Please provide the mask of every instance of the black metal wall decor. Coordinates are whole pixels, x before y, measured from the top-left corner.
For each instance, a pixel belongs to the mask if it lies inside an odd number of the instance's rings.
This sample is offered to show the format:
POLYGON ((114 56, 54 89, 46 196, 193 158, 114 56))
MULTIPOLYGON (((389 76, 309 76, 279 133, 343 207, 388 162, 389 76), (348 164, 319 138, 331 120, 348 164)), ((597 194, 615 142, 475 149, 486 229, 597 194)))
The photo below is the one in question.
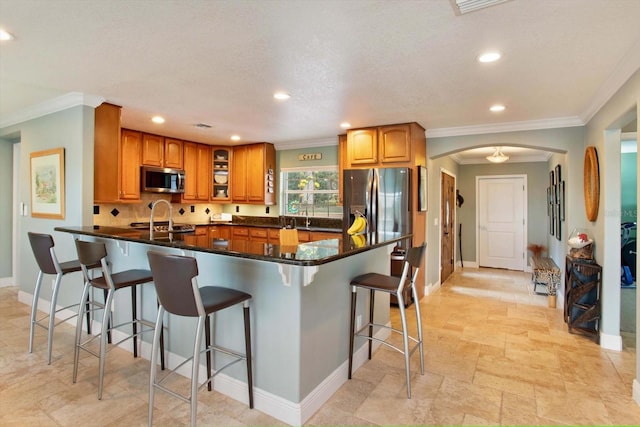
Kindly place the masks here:
POLYGON ((547 212, 549 219, 549 233, 560 241, 562 238, 562 224, 565 220, 565 183, 562 179, 561 166, 558 164, 555 169, 549 172, 549 186, 547 189, 547 212))

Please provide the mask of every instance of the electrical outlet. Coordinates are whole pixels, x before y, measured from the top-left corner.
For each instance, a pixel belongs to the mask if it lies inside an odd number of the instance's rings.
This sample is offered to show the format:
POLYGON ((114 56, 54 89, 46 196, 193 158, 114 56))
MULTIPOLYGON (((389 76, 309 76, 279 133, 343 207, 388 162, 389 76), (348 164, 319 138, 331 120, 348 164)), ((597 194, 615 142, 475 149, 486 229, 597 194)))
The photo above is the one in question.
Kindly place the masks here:
POLYGON ((239 206, 236 206, 235 208, 235 212, 238 213, 239 213, 239 206))
POLYGON ((361 328, 362 324, 362 315, 358 315, 356 318, 356 330, 359 330, 361 328))

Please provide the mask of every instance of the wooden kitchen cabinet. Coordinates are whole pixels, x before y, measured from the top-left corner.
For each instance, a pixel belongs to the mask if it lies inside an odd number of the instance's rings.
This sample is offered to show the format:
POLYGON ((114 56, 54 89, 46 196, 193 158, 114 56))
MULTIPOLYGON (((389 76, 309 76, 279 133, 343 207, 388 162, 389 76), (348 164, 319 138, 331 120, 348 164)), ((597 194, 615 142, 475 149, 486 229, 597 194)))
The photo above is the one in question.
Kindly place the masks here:
POLYGON ((231 227, 222 225, 214 225, 209 227, 209 237, 212 239, 220 239, 229 240, 231 237, 231 227))
POLYGON ((338 191, 338 204, 341 205, 343 204, 343 172, 347 163, 347 134, 343 134, 338 136, 338 191))
POLYGON ((147 166, 164 167, 164 137, 158 135, 146 134, 146 133, 142 135, 142 149, 141 160, 142 164, 147 166))
POLYGON ((266 228, 262 228, 252 227, 254 228, 249 228, 249 240, 253 242, 260 242, 267 243, 268 241, 268 229, 266 228))
POLYGON ((112 104, 104 103, 95 109, 94 149, 94 203, 117 203, 138 202, 140 198, 140 173, 141 133, 128 130, 121 130, 120 120, 121 112, 121 107, 112 104))
POLYGON ((203 144, 188 142, 184 142, 184 159, 185 181, 185 191, 181 197, 181 201, 198 202, 209 202, 209 194, 211 171, 211 155, 210 146, 203 144))
POLYGON ((243 203, 269 205, 275 205, 275 149, 273 145, 268 143, 259 143, 241 146, 237 146, 233 148, 233 155, 231 175, 232 187, 231 185, 232 202, 237 203, 243 203))
POLYGON ((195 245, 203 247, 209 247, 209 226, 196 226, 193 235, 186 234, 184 237, 185 242, 190 245, 195 245))
POLYGON ((164 166, 167 168, 179 169, 183 169, 184 165, 183 154, 184 156, 184 145, 183 141, 170 138, 165 138, 164 149, 164 166))
POLYGON ((375 167, 408 166, 415 156, 412 150, 412 144, 424 141, 424 129, 416 123, 399 124, 357 129, 347 131, 347 158, 346 167, 375 167))
POLYGON ((231 181, 232 149, 231 147, 212 147, 213 180, 212 185, 212 201, 221 202, 229 202, 231 199, 231 195, 230 191, 231 187, 231 181))
POLYGON ((142 137, 142 165, 151 166, 178 169, 183 169, 183 143, 182 141, 157 135, 149 134, 144 133, 142 137))
POLYGON ((312 231, 310 237, 310 241, 314 242, 316 241, 332 239, 337 239, 340 243, 342 240, 342 233, 338 232, 330 232, 312 231))

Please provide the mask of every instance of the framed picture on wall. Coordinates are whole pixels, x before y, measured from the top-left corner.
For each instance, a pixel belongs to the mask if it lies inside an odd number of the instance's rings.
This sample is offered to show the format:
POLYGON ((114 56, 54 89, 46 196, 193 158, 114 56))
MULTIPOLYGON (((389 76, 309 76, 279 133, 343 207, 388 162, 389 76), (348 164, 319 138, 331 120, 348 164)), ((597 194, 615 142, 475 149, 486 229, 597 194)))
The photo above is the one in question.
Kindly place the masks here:
POLYGON ((37 218, 60 219, 64 219, 65 215, 64 148, 59 148, 48 150, 30 153, 30 178, 31 183, 30 187, 31 199, 31 216, 37 218))

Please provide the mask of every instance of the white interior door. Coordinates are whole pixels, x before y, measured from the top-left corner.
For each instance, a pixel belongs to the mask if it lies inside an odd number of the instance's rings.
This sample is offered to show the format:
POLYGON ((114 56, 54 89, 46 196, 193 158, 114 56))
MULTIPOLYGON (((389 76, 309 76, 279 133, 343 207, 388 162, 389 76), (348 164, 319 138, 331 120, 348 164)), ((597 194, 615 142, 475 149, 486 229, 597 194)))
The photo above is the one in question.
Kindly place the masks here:
POLYGON ((517 176, 501 177, 478 177, 478 256, 479 266, 517 270, 524 270, 525 263, 526 191, 526 181, 524 176, 517 176))

